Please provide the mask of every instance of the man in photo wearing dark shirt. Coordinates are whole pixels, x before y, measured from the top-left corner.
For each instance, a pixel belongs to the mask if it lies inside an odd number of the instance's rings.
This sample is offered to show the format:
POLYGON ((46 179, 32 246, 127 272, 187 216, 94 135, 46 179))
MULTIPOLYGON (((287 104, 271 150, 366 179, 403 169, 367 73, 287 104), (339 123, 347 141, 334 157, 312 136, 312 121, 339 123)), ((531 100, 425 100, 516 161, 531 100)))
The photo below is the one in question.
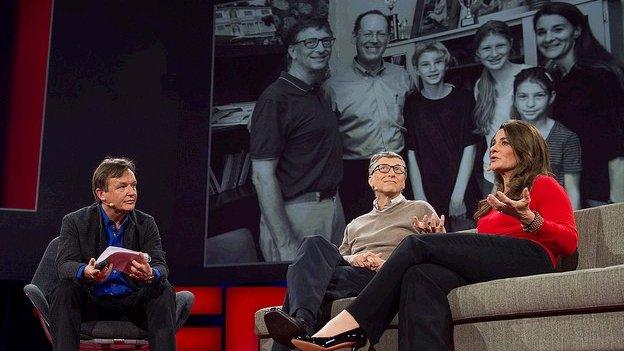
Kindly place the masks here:
POLYGON ((318 86, 326 74, 334 40, 331 29, 326 21, 305 16, 295 24, 286 38, 290 63, 287 72, 282 72, 279 78, 264 91, 256 103, 250 126, 250 155, 252 162, 252 179, 257 191, 261 211, 260 230, 260 247, 265 261, 288 261, 293 259, 300 243, 305 236, 320 235, 335 244, 340 243, 345 224, 340 201, 337 197, 337 188, 342 176, 341 146, 336 117, 318 86))
POLYGON ((62 222, 58 252, 56 261, 60 281, 49 296, 52 335, 54 350, 78 350, 80 338, 80 324, 85 321, 102 319, 111 320, 128 320, 147 329, 150 350, 175 350, 175 294, 167 279, 168 271, 158 229, 153 217, 135 209, 138 196, 134 162, 124 158, 105 158, 95 170, 92 179, 92 190, 97 203, 66 215, 62 222), (96 268, 95 259, 109 246, 121 247, 141 252, 141 259, 133 260, 128 274, 116 270, 110 264, 100 269, 96 268))

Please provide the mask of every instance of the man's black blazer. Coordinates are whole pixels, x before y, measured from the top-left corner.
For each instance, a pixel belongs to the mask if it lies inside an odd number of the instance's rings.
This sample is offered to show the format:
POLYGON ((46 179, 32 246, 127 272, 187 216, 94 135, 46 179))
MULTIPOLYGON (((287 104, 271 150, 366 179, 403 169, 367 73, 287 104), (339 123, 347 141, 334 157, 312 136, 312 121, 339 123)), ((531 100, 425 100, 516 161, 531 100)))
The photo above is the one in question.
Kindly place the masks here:
MULTIPOLYGON (((80 209, 63 217, 58 251, 56 259, 58 273, 60 279, 67 278, 77 280, 76 275, 78 269, 81 264, 86 263, 92 258, 96 258, 108 247, 108 236, 99 211, 99 203, 80 209)), ((151 257, 150 266, 159 270, 161 274, 160 279, 164 281, 168 276, 168 270, 158 228, 153 217, 138 210, 134 210, 128 214, 128 219, 123 239, 123 247, 129 249, 147 253, 151 257)))

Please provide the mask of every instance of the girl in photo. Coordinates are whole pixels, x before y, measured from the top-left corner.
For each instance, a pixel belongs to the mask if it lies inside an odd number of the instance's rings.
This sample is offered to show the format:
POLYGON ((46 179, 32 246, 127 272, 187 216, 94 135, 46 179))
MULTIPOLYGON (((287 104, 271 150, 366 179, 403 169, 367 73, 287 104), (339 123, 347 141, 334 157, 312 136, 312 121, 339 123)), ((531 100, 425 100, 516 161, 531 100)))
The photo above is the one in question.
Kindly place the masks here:
MULTIPOLYGON (((511 109, 513 102, 513 84, 514 76, 522 70, 531 66, 520 64, 516 64, 509 61, 513 41, 511 30, 505 22, 491 20, 485 23, 478 30, 474 38, 475 54, 478 60, 483 64, 484 68, 480 77, 475 84, 474 92, 476 101, 474 112, 475 124, 475 132, 484 137, 485 146, 493 138, 500 125, 510 119, 511 109)), ((483 158, 483 175, 479 177, 479 185, 484 196, 493 192, 495 175, 489 168, 489 152, 486 147, 483 153, 478 156, 483 158)))
POLYGON ((581 149, 578 136, 559 122, 551 118, 551 107, 556 98, 553 80, 544 68, 536 67, 522 70, 514 79, 514 107, 513 114, 519 118, 535 126, 546 141, 549 152, 551 169, 558 182, 564 187, 570 198, 574 210, 581 208, 580 194, 581 164, 581 149))

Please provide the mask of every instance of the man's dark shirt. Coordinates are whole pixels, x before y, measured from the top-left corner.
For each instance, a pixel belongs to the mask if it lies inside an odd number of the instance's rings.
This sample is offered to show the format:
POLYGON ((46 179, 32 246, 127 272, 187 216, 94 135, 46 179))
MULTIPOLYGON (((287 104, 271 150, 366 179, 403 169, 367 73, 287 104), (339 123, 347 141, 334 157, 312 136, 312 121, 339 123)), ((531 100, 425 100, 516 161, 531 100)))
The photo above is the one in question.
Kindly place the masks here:
POLYGON ((285 200, 306 192, 335 190, 342 177, 342 156, 341 143, 337 123, 337 117, 332 111, 328 102, 318 88, 309 85, 283 71, 279 78, 266 89, 257 101, 253 114, 250 127, 250 157, 255 160, 278 160, 276 174, 285 200))

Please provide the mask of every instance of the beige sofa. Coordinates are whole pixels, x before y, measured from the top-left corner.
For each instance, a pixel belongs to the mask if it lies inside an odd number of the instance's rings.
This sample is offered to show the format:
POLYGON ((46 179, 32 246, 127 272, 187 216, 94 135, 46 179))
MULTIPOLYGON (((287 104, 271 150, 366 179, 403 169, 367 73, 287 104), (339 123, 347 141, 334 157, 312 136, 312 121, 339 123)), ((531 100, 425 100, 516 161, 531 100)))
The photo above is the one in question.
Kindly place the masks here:
MULTIPOLYGON (((562 268, 565 272, 499 280, 465 286, 453 290, 448 296, 453 318, 455 351, 505 350, 559 350, 563 351, 584 350, 624 350, 624 203, 604 206, 576 211, 575 216, 579 234, 579 254, 562 260, 562 268)), ((397 325, 395 319, 376 346, 376 350, 397 350, 397 325)), ((268 337, 262 316, 265 310, 256 312, 256 333, 259 337, 261 350, 270 349, 271 341, 268 337)), ((346 307, 352 299, 344 299, 332 303, 332 316, 346 307)))

